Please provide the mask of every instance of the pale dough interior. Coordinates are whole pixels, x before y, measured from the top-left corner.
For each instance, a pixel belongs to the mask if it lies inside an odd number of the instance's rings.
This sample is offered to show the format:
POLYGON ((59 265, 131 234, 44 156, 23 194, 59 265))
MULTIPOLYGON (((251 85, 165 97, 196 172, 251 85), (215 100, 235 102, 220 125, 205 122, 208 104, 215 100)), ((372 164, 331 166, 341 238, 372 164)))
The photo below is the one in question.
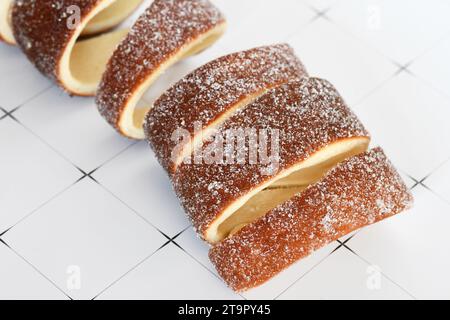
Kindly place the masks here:
POLYGON ((89 35, 99 33, 115 27, 123 21, 134 12, 139 5, 144 1, 142 0, 116 0, 115 2, 99 13, 91 20, 83 30, 82 35, 89 35))
POLYGON ((12 0, 1 0, 0 3, 0 35, 6 42, 11 44, 15 44, 15 41, 11 27, 11 18, 10 16, 11 6, 13 2, 12 0))
POLYGON ((134 91, 133 95, 128 101, 120 119, 119 126, 122 132, 127 136, 132 138, 141 140, 145 138, 143 127, 144 118, 153 105, 149 106, 148 105, 144 106, 141 105, 141 100, 145 93, 154 82, 168 69, 180 60, 199 53, 203 51, 217 41, 223 34, 226 28, 226 23, 222 23, 179 49, 178 52, 170 57, 163 63, 134 91))
POLYGON ((370 138, 355 138, 341 141, 330 145, 313 155, 305 161, 281 173, 275 178, 254 190, 249 194, 239 199, 223 212, 221 216, 213 223, 207 231, 206 236, 207 240, 211 243, 216 243, 221 241, 229 236, 234 234, 246 225, 255 221, 266 214, 273 209, 305 190, 308 186, 321 180, 326 174, 331 169, 344 160, 361 153, 365 152, 368 148, 370 142, 370 138))
POLYGON ((128 34, 129 30, 125 29, 112 32, 86 40, 78 41, 73 49, 70 62, 70 67, 73 77, 84 84, 93 88, 97 87, 105 70, 106 64, 116 48, 118 43, 128 34))
POLYGON ((107 63, 117 46, 125 37, 129 31, 128 29, 114 31, 84 40, 79 40, 80 35, 87 35, 97 33, 108 30, 117 25, 125 19, 138 7, 142 0, 102 0, 79 25, 76 32, 67 46, 60 62, 59 69, 59 77, 64 86, 72 93, 80 95, 90 96, 95 95, 98 85, 106 68, 107 63))

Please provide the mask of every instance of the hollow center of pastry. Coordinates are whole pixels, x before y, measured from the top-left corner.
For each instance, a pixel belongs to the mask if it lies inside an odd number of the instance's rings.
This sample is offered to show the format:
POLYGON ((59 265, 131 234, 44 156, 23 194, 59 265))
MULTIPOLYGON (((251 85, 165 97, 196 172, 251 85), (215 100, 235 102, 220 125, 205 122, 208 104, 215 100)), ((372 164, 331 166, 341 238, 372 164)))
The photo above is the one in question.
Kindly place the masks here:
POLYGON ((0 3, 0 37, 4 39, 6 42, 11 43, 15 43, 11 27, 11 9, 13 2, 12 0, 2 0, 0 3))
POLYGON ((107 62, 112 55, 115 49, 120 42, 127 34, 130 30, 119 30, 85 40, 79 41, 74 45, 70 61, 70 69, 73 76, 79 82, 91 87, 97 87, 105 70, 107 62))
POLYGON ((121 117, 119 125, 123 133, 127 136, 136 139, 144 139, 145 137, 143 126, 145 117, 151 108, 153 108, 153 101, 150 103, 143 101, 143 97, 150 87, 154 84, 156 80, 160 78, 168 69, 181 60, 200 53, 217 41, 223 34, 226 28, 226 23, 223 23, 203 34, 189 43, 178 49, 176 53, 167 58, 159 67, 149 74, 147 78, 135 91, 131 99, 130 98, 121 117))
POLYGON ((319 151, 306 160, 281 173, 275 178, 261 186, 242 198, 238 200, 225 210, 215 223, 213 223, 207 232, 207 240, 213 243, 217 243, 239 231, 240 229, 262 217, 272 210, 293 197, 319 181, 333 168, 338 164, 347 159, 366 151, 369 145, 369 138, 354 138, 335 143, 319 151))
POLYGON ((107 63, 117 46, 125 37, 129 33, 129 29, 117 30, 106 33, 83 40, 79 40, 80 35, 90 35, 104 32, 116 26, 133 12, 143 0, 102 0, 98 4, 78 26, 77 31, 72 37, 65 50, 59 66, 59 76, 60 80, 68 90, 75 94, 82 95, 94 95, 104 72, 105 72, 107 63))
POLYGON ((117 0, 93 17, 83 30, 82 34, 85 35, 95 34, 112 28, 116 26, 124 20, 133 13, 136 9, 144 0, 117 0))

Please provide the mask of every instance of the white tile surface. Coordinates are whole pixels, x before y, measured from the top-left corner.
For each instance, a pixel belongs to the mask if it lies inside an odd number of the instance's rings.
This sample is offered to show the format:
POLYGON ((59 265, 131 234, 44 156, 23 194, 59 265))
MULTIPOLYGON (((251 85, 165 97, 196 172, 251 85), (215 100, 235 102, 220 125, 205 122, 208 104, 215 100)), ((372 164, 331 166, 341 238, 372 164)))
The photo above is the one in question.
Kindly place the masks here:
POLYGON ((15 121, 8 117, 0 121, 0 144, 1 148, 0 165, 0 212, 1 216, 0 223, 0 234, 9 228, 77 180, 81 175, 79 171, 15 121))
POLYGON ((18 110, 14 115, 25 125, 56 149, 68 159, 85 172, 90 172, 130 145, 131 141, 120 137, 99 115, 93 99, 89 98, 70 97, 58 88, 54 87, 18 110))
POLYGON ((450 161, 447 161, 446 163, 433 173, 430 177, 426 179, 423 183, 450 204, 450 161))
POLYGON ((450 81, 450 65, 448 61, 450 54, 450 33, 444 40, 420 57, 411 65, 410 70, 427 81, 433 86, 446 94, 450 97, 450 88, 448 84, 450 81))
MULTIPOLYGON (((443 165, 450 157, 448 120, 450 116, 450 71, 447 63, 450 44, 449 2, 444 0, 358 0, 212 0, 226 13, 229 23, 227 34, 212 48, 175 66, 160 79, 146 97, 150 101, 180 77, 206 62, 224 54, 265 44, 289 40, 312 75, 331 80, 373 133, 373 144, 383 146, 418 199, 411 212, 359 232, 346 243, 358 257, 341 248, 329 257, 337 242, 297 264, 266 285, 245 294, 250 299, 348 298, 407 299, 406 291, 418 298, 448 298, 450 293, 448 235, 450 224, 450 163, 443 165), (367 265, 377 264, 382 269, 381 290, 367 291, 367 265), (396 64, 412 63, 407 67, 415 76, 399 71, 396 64), (416 183, 426 178, 423 183, 430 191, 416 183)), ((0 298, 67 298, 57 287, 74 299, 89 299, 101 293, 99 299, 238 298, 218 278, 208 258, 208 246, 196 237, 174 195, 168 179, 145 143, 130 145, 130 141, 121 138, 100 119, 91 99, 69 98, 38 73, 17 49, 0 44, 0 196, 0 236, 12 249, 0 243, 0 298), (66 282, 76 274, 67 274, 68 266, 80 266, 82 288, 70 291, 66 282), (73 164, 88 172, 100 166, 93 176, 99 184, 95 183, 88 177, 75 184, 82 175, 73 164), (183 250, 171 243, 155 253, 168 239, 156 230, 152 225, 171 238, 188 228, 174 240, 183 250), (18 108, 13 114, 22 124, 17 123, 2 111, 18 108)), ((123 24, 130 26, 136 15, 123 24)), ((340 239, 347 242, 349 235, 340 239)))
POLYGON ((407 187, 411 189, 413 187, 417 184, 417 182, 413 180, 410 176, 401 171, 400 170, 400 175, 401 175, 404 181, 407 186, 407 187))
MULTIPOLYGON (((258 288, 242 294, 247 299, 254 300, 252 299, 261 300, 274 299, 290 286, 292 282, 300 278, 312 269, 330 254, 340 244, 336 242, 318 251, 309 257, 289 268, 268 283, 258 288)), ((178 237, 175 241, 200 263, 216 275, 218 274, 215 268, 209 260, 208 256, 209 250, 209 246, 199 239, 193 230, 190 228, 178 237)))
POLYGON ((360 41, 342 31, 330 22, 321 18, 309 25, 297 34, 290 38, 288 42, 292 45, 305 65, 311 76, 324 78, 332 82, 340 91, 343 96, 351 106, 358 102, 368 94, 375 88, 392 76, 396 70, 395 66, 384 57, 360 41))
POLYGON ((347 0, 336 3, 327 15, 334 21, 356 35, 362 40, 370 44, 390 58, 401 64, 406 64, 428 49, 450 32, 450 25, 448 21, 448 13, 450 9, 450 2, 440 0, 429 0, 425 2, 420 0, 397 1, 387 0, 347 0))
POLYGON ((140 261, 155 251, 165 242, 165 238, 152 227, 145 223, 126 207, 114 198, 101 187, 90 179, 84 179, 6 234, 4 238, 7 243, 72 297, 82 299, 91 299, 107 286, 125 273, 140 261), (81 288, 74 290, 68 286, 68 281, 72 279, 68 273, 73 265, 81 270, 81 288))
POLYGON ((239 33, 239 37, 234 36, 230 42, 226 43, 227 46, 232 46, 237 50, 242 50, 263 45, 267 45, 286 42, 290 36, 302 30, 315 16, 315 12, 301 1, 283 0, 274 1, 270 0, 260 0, 258 4, 245 19, 240 27, 239 33))
POLYGON ((0 107, 2 107, 8 111, 17 107, 28 101, 47 88, 51 86, 51 83, 36 71, 32 65, 24 58, 17 48, 8 46, 0 43, 0 70, 2 70, 0 74, 0 86, 1 90, 0 99, 0 107))
POLYGON ((416 202, 414 208, 410 211, 368 228, 362 231, 349 242, 349 246, 359 255, 372 264, 378 265, 384 274, 419 299, 431 299, 450 298, 450 275, 448 271, 450 267, 450 252, 447 247, 450 242, 450 235, 448 231, 450 224, 450 206, 425 188, 419 186, 413 190, 416 202))
POLYGON ((178 200, 174 194, 168 176, 160 166, 144 141, 129 149, 95 173, 94 177, 110 191, 122 200, 140 215, 170 237, 174 236, 190 225, 190 224, 179 204, 178 200))
POLYGON ((121 281, 114 285, 103 294, 99 296, 99 299, 133 299, 137 300, 146 299, 174 299, 178 300, 183 299, 204 299, 208 300, 219 299, 240 299, 240 297, 228 290, 222 282, 215 276, 206 270, 177 247, 172 244, 170 244, 162 250, 158 252, 124 277, 121 281))
POLYGON ((386 299, 412 299, 412 297, 391 281, 382 275, 377 266, 371 266, 345 248, 341 248, 334 253, 301 279, 293 286, 280 296, 280 299, 293 299, 320 300, 365 299, 369 300, 386 299))
POLYGON ((218 274, 214 266, 210 261, 208 256, 210 248, 210 246, 198 237, 193 228, 189 227, 186 231, 181 234, 175 241, 178 244, 184 249, 185 249, 187 253, 191 255, 200 263, 209 270, 217 275, 218 274))
POLYGON ((404 72, 388 82, 357 106, 356 112, 374 137, 374 143, 381 145, 390 155, 394 163, 403 171, 420 180, 430 173, 450 157, 450 148, 443 146, 442 141, 450 140, 450 131, 448 127, 448 120, 450 116, 450 100, 415 77, 404 72))
POLYGON ((296 281, 304 276, 312 270, 334 250, 338 245, 338 243, 333 243, 319 250, 308 257, 296 263, 274 278, 270 281, 260 287, 254 289, 244 293, 243 296, 251 300, 269 300, 277 298, 296 281))
POLYGON ((4 300, 5 299, 9 300, 13 299, 38 300, 50 299, 61 300, 65 300, 69 298, 64 294, 50 282, 24 261, 5 245, 0 242, 0 299, 4 300))
POLYGON ((318 11, 321 11, 328 10, 333 7, 334 4, 341 0, 305 0, 305 4, 306 3, 318 11))

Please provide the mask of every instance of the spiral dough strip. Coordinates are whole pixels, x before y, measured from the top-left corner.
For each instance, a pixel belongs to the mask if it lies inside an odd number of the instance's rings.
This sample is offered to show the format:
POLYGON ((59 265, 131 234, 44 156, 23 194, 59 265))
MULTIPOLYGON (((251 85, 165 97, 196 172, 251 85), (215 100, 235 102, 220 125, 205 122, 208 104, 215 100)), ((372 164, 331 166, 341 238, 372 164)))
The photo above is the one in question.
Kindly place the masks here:
POLYGON ((207 0, 155 0, 130 29, 116 27, 138 8, 143 0, 3 0, 0 4, 0 40, 19 47, 38 70, 51 79, 71 95, 95 96, 99 112, 118 133, 132 139, 147 139, 157 158, 172 180, 174 189, 200 237, 211 245, 210 257, 224 281, 235 291, 248 290, 263 284, 294 263, 322 247, 354 231, 402 212, 412 205, 412 196, 381 148, 369 149, 370 135, 333 86, 325 80, 311 77, 288 44, 280 44, 256 48, 223 56, 200 67, 175 84, 152 104, 142 103, 144 94, 159 77, 175 63, 205 50, 219 39, 226 29, 226 21, 222 13, 207 0), (241 153, 248 155, 254 152, 261 157, 261 141, 251 136, 240 140, 237 149, 228 147, 219 155, 215 148, 218 138, 244 128, 258 134, 269 129, 279 134, 264 146, 279 151, 268 161, 226 161, 241 153), (216 161, 191 161, 198 154, 204 154, 205 149, 211 151, 216 161), (184 134, 181 139, 173 134, 181 130, 184 134))

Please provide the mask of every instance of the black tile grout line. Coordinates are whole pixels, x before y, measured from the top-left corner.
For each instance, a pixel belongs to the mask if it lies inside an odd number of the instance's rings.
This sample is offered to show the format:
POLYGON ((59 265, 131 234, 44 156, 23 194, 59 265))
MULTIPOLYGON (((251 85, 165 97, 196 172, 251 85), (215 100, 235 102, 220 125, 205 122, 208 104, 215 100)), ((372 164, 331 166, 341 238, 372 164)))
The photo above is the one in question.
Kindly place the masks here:
POLYGON ((416 74, 411 71, 410 68, 413 63, 413 61, 410 61, 404 64, 402 64, 392 60, 391 62, 398 67, 398 69, 395 74, 395 76, 396 76, 402 73, 406 73, 412 76, 416 77, 416 74))
MULTIPOLYGON (((353 38, 363 42, 396 65, 403 65, 397 62, 390 57, 382 51, 373 45, 368 41, 364 38, 357 35, 352 30, 347 28, 343 26, 338 22, 334 21, 330 16, 328 20, 334 24, 343 31, 349 35, 351 35, 353 38)), ((412 65, 416 61, 421 58, 427 53, 435 48, 441 43, 449 38, 450 38, 450 31, 439 39, 427 48, 426 48, 420 53, 410 58, 406 65, 412 65)), ((332 12, 333 8, 339 4, 334 4, 328 8, 328 12, 332 12)), ((413 74, 409 69, 408 71, 413 74)))
POLYGON ((0 242, 2 239, 1 238, 8 232, 13 228, 11 227, 8 228, 2 232, 0 234, 0 242))
POLYGON ((7 116, 7 111, 1 107, 0 108, 0 120, 1 120, 7 117, 8 115, 7 116))
POLYGON ((314 8, 315 9, 313 9, 316 14, 316 16, 312 18, 311 22, 313 22, 320 19, 323 19, 331 22, 331 20, 329 16, 327 15, 331 8, 327 8, 322 10, 318 10, 314 8))
MULTIPOLYGON (((408 67, 415 61, 411 60, 403 65, 397 62, 372 45, 364 39, 359 37, 352 32, 346 28, 337 23, 331 18, 326 14, 332 10, 332 6, 326 9, 321 11, 314 8, 310 6, 311 9, 316 12, 319 12, 317 16, 312 19, 309 23, 301 27, 306 28, 321 18, 322 18, 338 28, 343 34, 348 36, 354 40, 360 43, 369 49, 375 51, 381 57, 386 59, 392 64, 398 68, 393 74, 387 76, 387 78, 377 85, 372 89, 357 100, 354 104, 355 107, 359 105, 374 93, 380 89, 384 86, 390 81, 403 72, 405 72, 413 76, 415 75, 410 71, 408 67)), ((294 32, 284 40, 287 42, 303 31, 300 29, 294 32)))
POLYGON ((91 300, 96 300, 103 294, 116 284, 123 279, 129 274, 135 270, 143 264, 150 259, 157 253, 162 249, 158 249, 144 258, 134 266, 118 278, 112 282, 105 288, 93 297, 91 300))
MULTIPOLYGON (((306 5, 312 10, 319 14, 302 28, 309 26, 315 21, 322 17, 337 27, 345 34, 360 42, 369 48, 375 51, 393 64, 393 65, 398 67, 397 71, 365 95, 355 102, 355 106, 359 105, 379 89, 400 74, 404 72, 420 80, 428 85, 435 90, 449 98, 450 97, 447 93, 443 92, 424 79, 424 78, 410 70, 410 66, 422 56, 420 54, 412 58, 407 62, 403 64, 396 61, 364 39, 355 34, 350 30, 333 20, 327 13, 333 10, 333 5, 323 10, 317 9, 310 5, 306 5)), ((435 42, 427 51, 431 50, 437 46, 443 41, 450 37, 450 31, 448 34, 443 36, 440 40, 435 42)), ((285 41, 288 41, 303 31, 300 29, 291 34, 285 41)))
MULTIPOLYGON (((429 80, 425 77, 416 73, 411 72, 412 75, 419 81, 433 91, 434 91, 440 95, 447 99, 450 99, 450 95, 448 93, 437 87, 429 80)), ((414 62, 410 63, 413 64, 414 62)))
MULTIPOLYGON (((327 20, 331 23, 336 27, 342 32, 353 39, 360 43, 369 49, 373 50, 375 52, 382 57, 383 57, 392 63, 397 64, 394 60, 382 51, 368 41, 364 38, 359 36, 356 34, 350 29, 342 25, 331 17, 327 20)), ((328 12, 332 12, 333 8, 331 7, 328 12)))
POLYGON ((301 34, 307 28, 312 25, 317 21, 321 19, 332 22, 326 14, 331 9, 329 8, 322 10, 317 9, 312 6, 308 4, 305 4, 307 8, 309 8, 315 15, 304 24, 299 26, 296 28, 285 37, 284 38, 282 42, 288 42, 293 38, 301 34))
POLYGON ((392 74, 387 76, 387 78, 385 79, 374 87, 374 88, 370 90, 353 103, 353 107, 350 108, 354 110, 359 109, 362 104, 373 95, 384 87, 390 82, 398 76, 400 74, 396 71, 392 74))
POLYGON ((445 166, 445 165, 450 164, 450 157, 449 157, 437 166, 432 170, 424 177, 421 179, 416 179, 411 176, 408 174, 407 174, 412 180, 416 182, 416 185, 413 187, 415 187, 420 184, 431 191, 432 191, 425 183, 425 181, 429 179, 432 176, 438 171, 445 166))
POLYGON ((8 117, 16 121, 18 121, 16 117, 12 114, 15 113, 19 108, 20 107, 15 107, 17 108, 14 108, 8 111, 9 110, 2 109, 5 114, 4 115, 1 119, 7 118, 8 117))
POLYGON ((379 90, 384 87, 390 82, 394 79, 395 79, 400 75, 404 73, 405 73, 414 78, 416 78, 420 80, 421 78, 410 70, 410 66, 414 63, 414 60, 411 60, 411 61, 404 64, 401 64, 387 57, 386 57, 393 65, 397 67, 397 70, 387 78, 366 94, 355 103, 355 107, 356 107, 362 104, 375 93, 379 90))
POLYGON ((121 203, 126 207, 135 215, 152 228, 156 231, 160 233, 165 237, 169 239, 171 238, 168 236, 161 230, 157 227, 150 221, 147 219, 136 210, 123 200, 121 199, 105 186, 102 184, 97 182, 99 186, 121 203))
MULTIPOLYGON (((85 173, 84 171, 77 167, 76 168, 84 175, 78 179, 74 182, 71 183, 66 187, 52 196, 50 198, 39 205, 34 209, 24 216, 10 227, 3 231, 0 231, 0 238, 7 234, 11 230, 33 215, 38 211, 70 189, 81 181, 88 177, 94 182, 100 186, 104 189, 106 188, 98 182, 95 178, 90 175, 98 169, 96 169, 89 173, 85 173)), ((164 235, 164 233, 152 225, 157 231, 164 235)), ((112 195, 116 198, 122 203, 125 203, 119 199, 114 195, 112 195)), ((108 190, 105 190, 109 193, 112 193, 108 190)))
POLYGON ((3 108, 0 107, 5 113, 5 116, 0 117, 0 121, 1 120, 9 116, 10 117, 18 122, 19 122, 16 117, 15 118, 12 114, 20 109, 21 109, 29 103, 54 87, 55 86, 51 84, 50 86, 38 92, 31 97, 26 100, 18 105, 14 107, 8 111, 7 109, 3 108))
POLYGON ((19 120, 15 118, 14 119, 15 121, 27 131, 40 141, 46 146, 51 149, 54 153, 62 158, 76 169, 82 172, 84 172, 74 163, 67 157, 62 153, 50 144, 39 135, 33 131, 33 130, 26 126, 19 120))
MULTIPOLYGON (((80 181, 88 176, 95 181, 97 180, 90 176, 102 167, 110 162, 115 159, 130 148, 139 143, 141 141, 134 141, 108 159, 103 162, 98 166, 94 169, 88 172, 82 169, 66 156, 61 152, 50 144, 45 139, 28 127, 17 118, 12 118, 25 129, 48 147, 55 153, 61 157, 67 162, 77 169, 77 170, 81 172, 83 176, 81 177, 80 181)), ((13 113, 14 112, 18 109, 14 109, 13 113)))
MULTIPOLYGON (((290 32, 284 37, 282 41, 279 42, 283 43, 287 43, 291 39, 303 32, 303 30, 307 28, 317 20, 318 20, 317 15, 315 16, 313 16, 310 20, 305 23, 298 26, 295 30, 290 32)), ((311 9, 313 13, 316 11, 309 6, 306 6, 311 9)))
POLYGON ((181 248, 178 243, 175 242, 176 239, 189 229, 192 227, 190 226, 189 226, 185 228, 173 237, 172 238, 167 235, 161 231, 159 230, 158 230, 168 241, 159 248, 158 250, 160 250, 167 246, 170 243, 172 243, 178 247, 181 248))
POLYGON ((100 183, 93 175, 98 171, 111 162, 127 151, 134 146, 140 143, 142 141, 133 141, 127 146, 126 147, 115 154, 110 158, 106 160, 96 167, 90 171, 86 171, 75 165, 74 165, 77 170, 83 175, 79 178, 77 182, 79 182, 83 180, 88 177, 89 178, 98 184, 100 184, 100 183))
MULTIPOLYGON (((387 275, 381 270, 380 271, 381 275, 384 277, 400 289, 414 300, 419 300, 407 290, 400 285, 387 275)), ((370 266, 374 266, 375 265, 358 254, 346 244, 343 247, 353 254, 358 258, 365 263, 370 266)))
POLYGON ((52 197, 39 205, 34 209, 30 212, 24 216, 10 227, 4 231, 0 234, 0 237, 2 237, 12 230, 14 228, 23 222, 43 208, 51 202, 59 197, 74 186, 75 185, 76 185, 78 181, 72 183, 66 187, 62 190, 53 195, 52 197))
POLYGON ((53 85, 55 84, 49 83, 49 85, 32 96, 24 101, 14 108, 15 109, 17 110, 20 109, 28 104, 48 91, 57 86, 53 85))
MULTIPOLYGON (((341 249, 342 245, 338 242, 339 244, 332 252, 327 255, 322 259, 311 267, 309 270, 296 280, 293 282, 279 294, 272 300, 279 300, 280 297, 293 287, 300 281, 308 275, 326 260, 336 252, 341 249)), ((337 241, 333 242, 334 243, 337 241)))
MULTIPOLYGON (((88 177, 107 191, 124 204, 135 212, 132 208, 123 201, 116 196, 97 181, 92 175, 93 174, 104 165, 108 163, 139 142, 132 143, 108 160, 103 163, 98 167, 90 172, 86 173, 83 169, 80 168, 68 158, 32 130, 26 126, 19 120, 13 117, 12 117, 15 121, 27 131, 58 155, 71 165, 82 174, 80 178, 47 201, 42 204, 25 216, 12 226, 1 234, 2 236, 16 226, 28 218, 35 213, 44 206, 53 200, 76 184, 88 177)), ((155 226, 145 219, 143 220, 151 224, 155 229, 159 231, 155 226)))
MULTIPOLYGON (((184 248, 181 246, 175 241, 170 241, 169 243, 171 242, 187 255, 208 272, 218 279, 223 283, 223 279, 211 270, 194 256, 184 248)), ((247 298, 240 293, 236 293, 235 291, 235 293, 245 300, 249 300, 247 298)), ((192 227, 190 226, 180 233, 177 237, 179 236, 192 227)))
POLYGON ((433 194, 445 203, 445 204, 450 206, 450 200, 448 199, 447 199, 440 194, 433 190, 428 187, 427 185, 421 183, 416 186, 420 185, 421 186, 433 194))
MULTIPOLYGON (((82 176, 77 182, 82 180, 87 177, 91 178, 94 181, 98 183, 96 179, 91 176, 93 174, 102 167, 119 156, 130 148, 139 143, 141 141, 134 141, 132 142, 122 150, 118 152, 110 158, 106 160, 94 169, 87 173, 61 152, 54 147, 32 129, 28 127, 18 119, 12 115, 15 112, 21 108, 24 104, 15 108, 8 112, 2 108, 2 110, 7 114, 4 116, 9 116, 14 120, 26 130, 48 147, 55 153, 61 157, 67 162, 69 163, 79 171, 81 172, 82 176)), ((49 90, 56 86, 52 85, 51 86, 42 91, 34 96, 34 98, 39 96, 49 90)), ((30 102, 33 98, 30 98, 28 102, 30 102)))
MULTIPOLYGON (((389 78, 384 82, 379 85, 357 102, 356 101, 355 106, 360 104, 373 93, 383 86, 388 82, 398 75, 404 72, 418 79, 425 83, 431 88, 435 90, 449 98, 450 96, 446 93, 436 87, 421 76, 412 71, 410 68, 416 61, 422 57, 425 53, 417 55, 413 57, 408 61, 404 63, 400 63, 396 61, 364 39, 355 34, 350 30, 340 24, 336 22, 331 18, 328 19, 328 21, 338 27, 341 31, 369 47, 377 52, 382 56, 387 59, 393 64, 399 68, 394 74, 393 76, 389 78)), ((439 40, 435 42, 432 46, 425 50, 427 52, 432 50, 445 40, 450 37, 450 32, 445 35, 439 40)), ((332 12, 332 6, 327 10, 332 12)))
MULTIPOLYGON (((102 165, 88 173, 85 173, 84 171, 77 167, 76 168, 84 175, 79 181, 87 177, 91 178, 94 181, 98 183, 91 175, 97 171, 98 169, 102 167, 102 165)), ((326 16, 326 14, 329 10, 330 8, 321 11, 314 8, 314 11, 316 11, 317 15, 311 22, 322 17, 323 17, 328 20, 326 16)), ((54 86, 49 86, 49 87, 43 90, 39 93, 29 99, 25 102, 24 101, 23 105, 29 102, 39 95, 52 88, 54 86)), ((6 112, 6 113, 2 118, 6 117, 16 111, 20 106, 9 112, 6 112)), ((407 68, 399 66, 401 69, 397 72, 399 73, 403 71, 406 71, 410 73, 407 69, 407 68)), ((119 153, 120 154, 126 150, 130 147, 131 147, 135 144, 132 144, 119 153)), ((342 243, 343 247, 351 238, 342 243)), ((177 244, 173 241, 169 241, 168 243, 173 242, 176 246, 177 244)), ((105 162, 108 162, 115 158, 114 156, 113 158, 105 162)), ((427 178, 424 178, 420 183, 419 181, 420 184, 427 178)), ((162 234, 168 238, 165 234, 161 232, 162 234)), ((339 246, 335 251, 340 248, 339 246)), ((0 235, 1 237, 4 233, 0 235)))
MULTIPOLYGON (((119 157, 127 151, 133 147, 143 142, 144 141, 133 141, 123 149, 118 152, 110 158, 107 160, 106 160, 99 165, 94 169, 91 171, 90 171, 88 175, 93 175, 98 171, 107 165, 111 162, 119 157)), ((96 179, 93 180, 97 181, 96 179)))
POLYGON ((34 270, 42 277, 52 284, 55 288, 59 291, 70 300, 74 299, 69 295, 61 288, 47 276, 36 267, 30 262, 26 259, 18 252, 3 240, 1 239, 0 238, 0 243, 4 244, 7 248, 28 265, 34 270))
POLYGON ((166 242, 152 253, 143 259, 125 273, 111 283, 105 288, 92 298, 91 300, 95 300, 101 295, 124 278, 129 274, 135 270, 144 263, 148 260, 167 246, 172 243, 178 247, 181 248, 174 240, 177 238, 186 231, 189 227, 187 227, 187 228, 178 233, 177 235, 172 238, 168 237, 167 235, 160 231, 161 234, 169 240, 166 242))
POLYGON ((423 58, 424 56, 430 52, 435 49, 442 43, 450 38, 450 30, 449 32, 442 36, 441 38, 437 40, 427 48, 426 48, 420 53, 410 60, 415 61, 416 61, 423 58))

